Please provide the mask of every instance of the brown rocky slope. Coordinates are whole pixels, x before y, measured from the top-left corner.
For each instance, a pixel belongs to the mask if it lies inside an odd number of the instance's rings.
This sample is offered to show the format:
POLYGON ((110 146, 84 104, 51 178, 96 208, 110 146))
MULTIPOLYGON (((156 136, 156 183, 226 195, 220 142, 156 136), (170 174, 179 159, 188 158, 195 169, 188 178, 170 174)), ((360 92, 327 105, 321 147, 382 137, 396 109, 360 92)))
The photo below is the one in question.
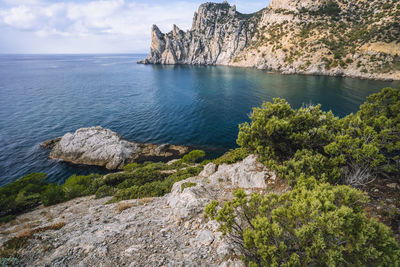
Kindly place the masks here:
POLYGON ((358 0, 319 0, 315 1, 285 0, 272 0, 268 7, 253 14, 242 14, 236 11, 236 7, 226 3, 206 3, 201 5, 194 16, 192 28, 185 32, 175 26, 171 32, 164 34, 154 25, 152 29, 152 39, 151 50, 147 58, 139 62, 147 64, 188 64, 221 65, 248 67, 278 71, 287 74, 293 73, 356 77, 371 79, 400 80, 400 4, 395 0, 374 0, 370 1, 358 0))

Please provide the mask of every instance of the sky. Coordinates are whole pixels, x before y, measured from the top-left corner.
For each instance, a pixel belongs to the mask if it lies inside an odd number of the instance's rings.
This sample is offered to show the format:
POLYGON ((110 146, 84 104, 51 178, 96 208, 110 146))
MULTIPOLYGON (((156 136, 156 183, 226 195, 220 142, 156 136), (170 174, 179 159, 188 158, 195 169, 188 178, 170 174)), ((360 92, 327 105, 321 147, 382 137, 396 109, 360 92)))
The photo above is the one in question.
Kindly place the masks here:
MULTIPOLYGON (((192 0, 171 0, 167 1, 155 0, 0 0, 0 54, 54 54, 105 53, 148 53, 151 41, 151 26, 156 23, 163 32, 170 32, 174 23, 182 30, 190 29, 194 12, 198 9, 199 5, 207 0, 200 1, 192 0)), ((236 4, 238 12, 247 13, 255 12, 267 6, 270 0, 230 0, 229 4, 236 4)))

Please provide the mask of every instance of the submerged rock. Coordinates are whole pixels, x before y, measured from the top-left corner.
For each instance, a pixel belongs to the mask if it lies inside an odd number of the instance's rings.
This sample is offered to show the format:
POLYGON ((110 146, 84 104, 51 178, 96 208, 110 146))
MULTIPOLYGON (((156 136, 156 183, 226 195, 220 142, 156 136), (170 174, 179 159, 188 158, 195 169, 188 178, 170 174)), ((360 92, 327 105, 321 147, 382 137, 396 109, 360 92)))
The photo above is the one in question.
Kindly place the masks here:
POLYGON ((81 164, 103 166, 109 169, 120 169, 127 164, 134 162, 142 162, 148 160, 169 160, 175 158, 180 157, 189 151, 189 147, 163 144, 164 145, 146 144, 132 142, 125 140, 118 134, 108 129, 97 126, 98 127, 82 128, 77 130, 73 133, 66 133, 63 137, 45 141, 40 146, 51 149, 49 157, 52 159, 61 160, 76 164, 81 164))

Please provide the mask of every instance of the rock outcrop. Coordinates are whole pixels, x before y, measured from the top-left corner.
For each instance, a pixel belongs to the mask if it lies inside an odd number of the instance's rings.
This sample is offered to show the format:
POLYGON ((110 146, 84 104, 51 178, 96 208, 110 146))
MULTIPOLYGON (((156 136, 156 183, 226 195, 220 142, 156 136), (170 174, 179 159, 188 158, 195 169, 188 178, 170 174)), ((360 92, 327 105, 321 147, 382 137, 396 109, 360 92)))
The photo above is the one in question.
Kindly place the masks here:
POLYGON ((175 24, 171 32, 164 34, 154 24, 152 28, 152 42, 150 52, 147 58, 138 62, 146 64, 188 64, 221 65, 248 67, 278 71, 288 75, 294 73, 356 77, 372 79, 400 80, 400 34, 398 6, 391 0, 378 0, 368 1, 352 0, 348 1, 336 0, 272 0, 268 7, 253 14, 242 14, 236 11, 236 7, 226 3, 203 3, 194 15, 192 27, 189 31, 182 31, 175 24))
POLYGON ((56 160, 61 160, 76 164, 81 164, 103 166, 109 169, 120 169, 127 164, 134 162, 142 162, 148 160, 167 160, 180 157, 189 151, 188 147, 163 144, 165 145, 146 144, 131 142, 124 139, 116 133, 110 130, 97 126, 98 127, 82 128, 77 130, 73 133, 66 133, 63 137, 43 142, 42 147, 51 149, 49 157, 56 160))
POLYGON ((234 164, 223 164, 217 167, 212 162, 205 166, 203 170, 198 177, 190 178, 174 184, 170 194, 167 198, 167 203, 171 208, 175 216, 183 220, 196 216, 204 210, 205 205, 209 203, 211 199, 230 199, 232 195, 232 190, 236 188, 243 188, 249 193, 255 191, 266 190, 270 184, 274 184, 276 180, 276 175, 270 171, 262 164, 258 162, 255 155, 250 155, 242 161, 234 164), (182 189, 186 183, 194 184, 194 186, 182 189))
POLYGON ((221 4, 207 3, 200 6, 197 13, 195 13, 191 30, 186 32, 182 31, 175 24, 171 33, 163 34, 156 25, 152 25, 152 38, 151 51, 147 59, 140 61, 140 63, 151 64, 201 64, 206 65, 225 64, 231 60, 236 54, 247 46, 255 29, 257 19, 255 18, 248 20, 246 16, 236 11, 236 6, 231 6, 226 2, 221 4))
POLYGON ((249 193, 262 190, 279 193, 289 190, 289 186, 285 185, 276 191, 278 181, 273 174, 261 164, 257 162, 255 156, 250 156, 237 164, 216 166, 212 164, 207 165, 200 175, 175 183, 171 193, 163 197, 147 199, 131 200, 105 205, 110 198, 96 199, 89 197, 80 198, 52 206, 39 208, 31 212, 19 216, 16 221, 0 225, 0 245, 13 236, 21 236, 32 227, 36 229, 56 223, 66 223, 60 230, 36 231, 33 237, 20 252, 20 266, 222 266, 244 266, 239 260, 226 260, 230 258, 238 259, 240 255, 235 245, 218 231, 218 223, 205 218, 203 212, 206 205, 214 199, 221 201, 232 199, 232 192, 241 184, 248 184, 251 188, 246 189, 249 193), (221 175, 222 180, 211 177, 221 175), (181 186, 188 183, 190 187, 181 186))

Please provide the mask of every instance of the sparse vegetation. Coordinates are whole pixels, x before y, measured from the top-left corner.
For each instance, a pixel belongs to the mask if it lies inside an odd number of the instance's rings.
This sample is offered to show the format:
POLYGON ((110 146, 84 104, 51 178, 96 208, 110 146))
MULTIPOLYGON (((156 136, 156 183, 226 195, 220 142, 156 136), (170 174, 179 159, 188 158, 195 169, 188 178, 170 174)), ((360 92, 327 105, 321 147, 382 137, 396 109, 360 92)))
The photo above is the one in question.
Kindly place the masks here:
POLYGON ((48 226, 37 228, 32 229, 28 229, 19 233, 18 234, 18 235, 10 239, 3 243, 2 247, 0 249, 0 259, 3 258, 13 258, 18 256, 18 250, 23 247, 27 245, 30 239, 32 239, 36 233, 44 232, 50 230, 58 230, 65 226, 65 222, 59 222, 48 226))
MULTIPOLYGON (((293 190, 283 194, 253 194, 249 197, 241 190, 234 192, 236 198, 223 204, 213 200, 205 209, 206 215, 220 223, 220 231, 231 239, 243 253, 245 262, 250 266, 394 266, 400 265, 400 249, 390 229, 382 223, 366 215, 365 208, 369 200, 364 192, 346 185, 338 185, 343 183, 362 188, 378 176, 390 177, 394 179, 399 176, 400 172, 400 89, 385 88, 379 93, 370 96, 357 113, 349 115, 341 120, 329 112, 322 111, 320 105, 303 107, 294 111, 284 99, 274 99, 273 103, 264 103, 262 108, 255 108, 251 117, 252 122, 240 125, 238 144, 246 150, 259 155, 262 162, 277 172, 280 178, 289 180, 292 184, 293 190)), ((381 209, 388 221, 399 218, 397 209, 381 209)))
POLYGON ((250 151, 259 155, 264 163, 295 184, 300 175, 313 176, 319 180, 334 183, 343 183, 348 175, 353 175, 359 169, 368 169, 367 173, 378 173, 386 175, 395 175, 400 173, 400 137, 398 133, 399 123, 400 89, 384 88, 381 93, 370 96, 357 113, 349 115, 342 119, 337 118, 330 112, 323 112, 320 105, 304 107, 294 111, 284 99, 274 99, 273 103, 264 103, 262 108, 255 108, 251 117, 252 121, 251 125, 247 123, 240 125, 238 144, 250 151))
POLYGON ((196 186, 198 184, 191 182, 185 182, 187 183, 182 183, 181 186, 181 191, 182 191, 186 188, 188 188, 196 186))
POLYGON ((291 191, 281 195, 273 194, 261 195, 253 193, 249 199, 242 189, 235 192, 235 199, 224 203, 223 207, 218 210, 218 204, 215 200, 207 206, 205 211, 208 216, 220 222, 220 230, 225 235, 229 235, 242 251, 245 256, 245 262, 250 266, 397 266, 400 262, 400 249, 389 228, 376 220, 367 218, 362 205, 369 199, 362 192, 347 186, 335 186, 325 183, 319 183, 314 179, 310 179, 300 180, 299 184, 291 191))
POLYGON ((130 208, 134 206, 133 203, 119 203, 117 206, 117 212, 120 213, 125 210, 130 208))

